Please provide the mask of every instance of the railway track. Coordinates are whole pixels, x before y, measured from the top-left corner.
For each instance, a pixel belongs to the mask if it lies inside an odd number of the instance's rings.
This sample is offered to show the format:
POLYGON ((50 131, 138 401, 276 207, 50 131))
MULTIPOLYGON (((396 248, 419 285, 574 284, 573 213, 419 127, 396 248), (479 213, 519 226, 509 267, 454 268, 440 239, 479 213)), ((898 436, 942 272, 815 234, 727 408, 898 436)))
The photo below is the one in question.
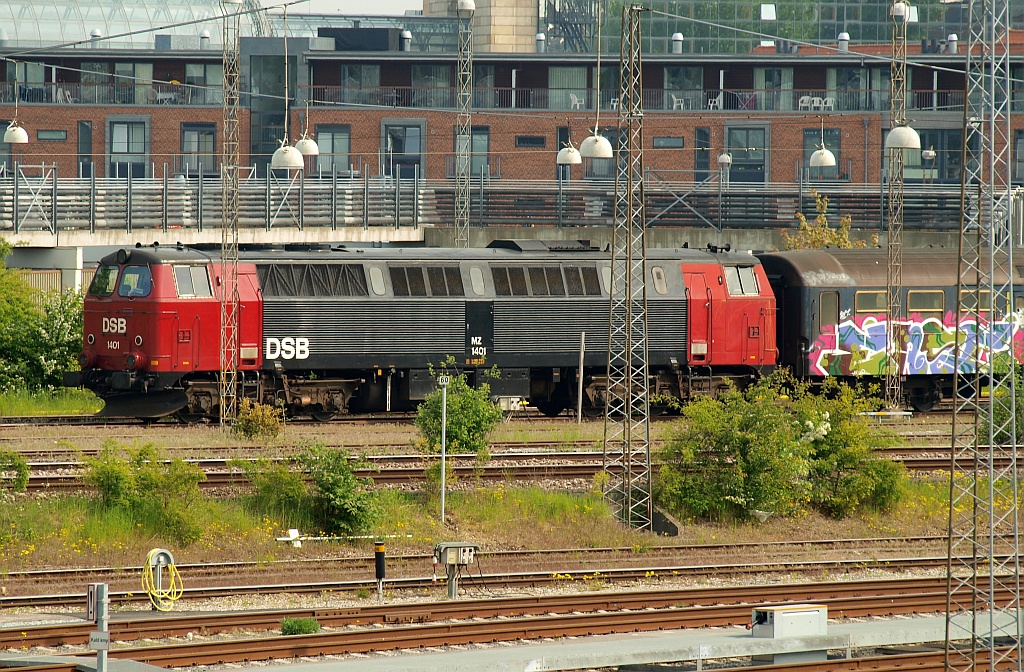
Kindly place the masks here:
MULTIPOLYGON (((946 542, 945 536, 920 536, 858 539, 802 540, 729 544, 662 545, 645 548, 615 547, 582 550, 577 548, 487 551, 477 553, 480 566, 486 565, 489 569, 513 566, 520 571, 528 569, 548 574, 584 571, 595 565, 620 568, 639 565, 682 566, 696 567, 704 558, 724 553, 734 554, 753 562, 793 563, 808 560, 827 552, 856 553, 859 558, 942 551, 946 542)), ((292 581, 304 576, 321 577, 326 575, 369 576, 374 570, 374 559, 368 556, 341 556, 281 560, 186 564, 176 565, 190 585, 205 585, 217 581, 241 584, 272 580, 276 576, 288 577, 292 581)), ((5 572, 0 582, 9 596, 28 596, 56 587, 105 581, 114 589, 132 590, 139 579, 140 567, 85 567, 5 572)), ((388 555, 388 570, 391 577, 415 577, 431 564, 432 556, 427 553, 388 555)), ((739 571, 743 566, 733 565, 731 571, 739 571)))
MULTIPOLYGON (((749 623, 751 604, 813 601, 826 604, 832 618, 938 613, 945 608, 945 578, 912 579, 637 591, 618 593, 580 593, 540 597, 505 597, 437 603, 412 603, 358 607, 217 614, 176 614, 163 617, 119 615, 110 625, 112 641, 119 642, 182 636, 188 633, 265 632, 278 629, 282 618, 316 618, 327 630, 311 635, 284 637, 249 637, 227 641, 200 641, 139 647, 113 647, 111 658, 136 660, 164 667, 176 667, 337 654, 356 653, 446 645, 691 628, 735 626, 749 623)), ((66 624, 0 630, 0 645, 10 648, 85 644, 92 623, 66 624)), ((1008 602, 1012 597, 1007 593, 996 598, 1008 602)))

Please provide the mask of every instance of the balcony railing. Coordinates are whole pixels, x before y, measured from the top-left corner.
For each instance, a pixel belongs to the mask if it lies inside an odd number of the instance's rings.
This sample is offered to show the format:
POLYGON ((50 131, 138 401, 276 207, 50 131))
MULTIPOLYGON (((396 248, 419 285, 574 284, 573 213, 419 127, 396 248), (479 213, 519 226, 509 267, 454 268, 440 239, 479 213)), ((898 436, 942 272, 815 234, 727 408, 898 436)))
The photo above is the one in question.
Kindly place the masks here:
MULTIPOLYGON (((701 89, 643 89, 643 106, 645 111, 692 112, 709 112, 731 110, 807 113, 879 112, 889 111, 890 94, 888 88, 859 90, 701 89)), ((401 107, 436 109, 456 109, 457 97, 455 87, 363 87, 314 86, 299 88, 299 101, 307 99, 312 106, 401 107)), ((477 109, 524 109, 578 111, 594 110, 596 90, 587 89, 506 88, 474 88, 472 105, 477 109)), ((962 90, 913 91, 908 94, 907 109, 963 112, 964 94, 962 90)), ((618 111, 619 97, 617 90, 601 90, 601 110, 618 111)), ((1014 92, 1013 111, 1024 111, 1024 92, 1014 92)))
POLYGON ((0 103, 10 104, 14 102, 16 93, 20 102, 65 105, 75 104, 176 105, 203 106, 221 106, 223 98, 222 87, 209 87, 175 84, 125 84, 41 83, 19 83, 5 82, 0 84, 0 103))

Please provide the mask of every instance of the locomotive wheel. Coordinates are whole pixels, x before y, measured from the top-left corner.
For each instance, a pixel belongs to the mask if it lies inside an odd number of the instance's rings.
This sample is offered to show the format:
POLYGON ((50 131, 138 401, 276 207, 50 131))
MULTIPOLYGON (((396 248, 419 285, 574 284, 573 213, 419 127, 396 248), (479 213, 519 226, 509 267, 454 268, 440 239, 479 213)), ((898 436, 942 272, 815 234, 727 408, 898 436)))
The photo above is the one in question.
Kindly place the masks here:
POLYGON ((187 424, 198 424, 206 421, 207 417, 204 413, 195 413, 182 409, 175 414, 175 417, 181 422, 187 424))
POLYGON ((556 402, 547 402, 545 403, 540 403, 536 405, 537 409, 544 415, 547 417, 557 417, 564 411, 566 407, 564 403, 556 402))
POLYGON ((313 412, 310 414, 313 419, 319 422, 329 422, 337 418, 337 413, 326 411, 320 411, 318 412, 313 412))

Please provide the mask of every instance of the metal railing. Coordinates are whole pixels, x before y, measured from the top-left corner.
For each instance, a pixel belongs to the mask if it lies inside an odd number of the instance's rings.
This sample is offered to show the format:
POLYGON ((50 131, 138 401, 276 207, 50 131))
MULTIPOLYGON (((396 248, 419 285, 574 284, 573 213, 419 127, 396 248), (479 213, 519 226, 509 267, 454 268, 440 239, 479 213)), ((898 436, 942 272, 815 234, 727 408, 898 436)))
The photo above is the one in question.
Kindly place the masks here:
MULTIPOLYGON (((0 233, 154 229, 158 230, 219 228, 221 222, 221 185, 218 175, 203 179, 168 176, 152 179, 60 178, 50 165, 16 168, 0 178, 0 233)), ((450 226, 454 215, 454 183, 448 180, 423 180, 414 176, 374 177, 364 174, 346 178, 337 173, 292 178, 258 177, 253 170, 240 180, 239 227, 251 229, 305 228, 450 226)), ((649 227, 784 228, 795 226, 795 212, 814 213, 814 201, 808 184, 790 183, 726 185, 712 172, 699 182, 666 172, 649 171, 645 192, 649 227)), ((503 181, 475 180, 471 188, 470 225, 534 226, 539 225, 611 226, 614 209, 614 181, 503 181)), ((905 200, 905 226, 909 229, 955 231, 959 221, 959 188, 936 185, 907 185, 905 200)), ((854 229, 878 231, 884 229, 886 200, 882 186, 831 183, 822 188, 830 198, 830 214, 851 216, 854 229)))
POLYGON ((0 103, 13 103, 16 93, 20 102, 65 105, 89 104, 112 105, 116 104, 137 105, 166 105, 221 106, 223 97, 223 88, 178 84, 106 83, 100 84, 78 83, 24 83, 2 82, 0 86, 0 103))

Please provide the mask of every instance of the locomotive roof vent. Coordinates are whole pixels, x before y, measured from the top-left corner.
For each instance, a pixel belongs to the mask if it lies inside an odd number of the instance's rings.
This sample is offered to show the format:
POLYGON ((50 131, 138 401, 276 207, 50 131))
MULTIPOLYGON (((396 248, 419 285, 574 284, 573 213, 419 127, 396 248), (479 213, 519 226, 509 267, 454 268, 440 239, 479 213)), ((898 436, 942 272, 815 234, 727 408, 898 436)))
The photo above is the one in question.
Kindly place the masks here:
POLYGON ((331 245, 326 243, 287 243, 284 247, 285 251, 300 252, 310 252, 317 251, 328 252, 332 250, 331 245))
POLYGON ((561 252, 570 251, 596 251, 597 248, 593 247, 589 240, 555 240, 525 239, 509 239, 507 240, 493 240, 487 247, 493 249, 508 249, 523 252, 529 251, 534 252, 557 251, 561 252))

